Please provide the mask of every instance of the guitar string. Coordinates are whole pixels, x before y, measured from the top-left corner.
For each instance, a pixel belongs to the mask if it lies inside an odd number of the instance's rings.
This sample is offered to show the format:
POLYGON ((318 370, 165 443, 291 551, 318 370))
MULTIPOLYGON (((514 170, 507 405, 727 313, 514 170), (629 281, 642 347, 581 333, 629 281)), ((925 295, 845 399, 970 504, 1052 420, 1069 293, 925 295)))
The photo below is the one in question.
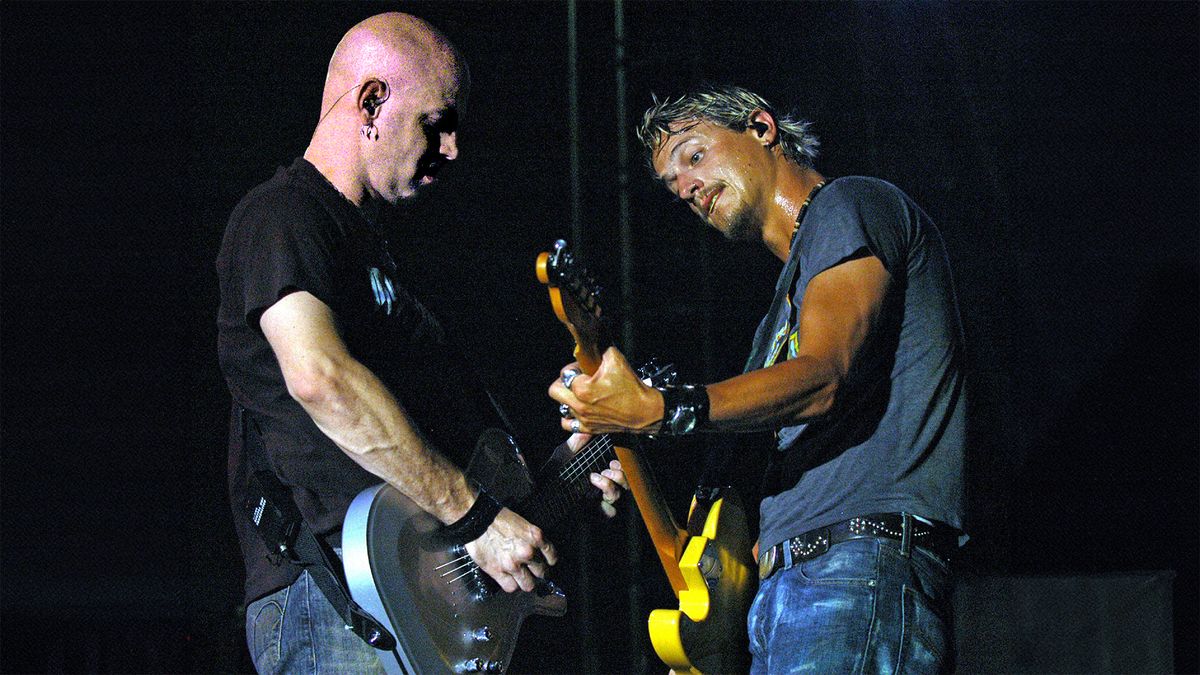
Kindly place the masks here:
POLYGON ((469 557, 469 554, 464 554, 456 558, 450 560, 435 567, 435 569, 440 569, 449 565, 453 564, 462 560, 469 557))
POLYGON ((560 478, 567 480, 572 480, 582 472, 587 470, 585 465, 594 464, 599 457, 612 448, 614 444, 609 435, 601 436, 596 442, 588 444, 560 474, 560 478))
POLYGON ((461 575, 447 581, 446 584, 450 585, 464 578, 472 575, 477 567, 473 562, 469 569, 461 575))
POLYGON ((606 452, 614 446, 611 436, 605 435, 587 444, 559 475, 560 479, 567 481, 571 495, 557 494, 554 499, 554 506, 558 508, 560 513, 570 507, 582 494, 586 486, 572 482, 579 476, 593 468, 598 468, 598 463, 606 452))
POLYGON ((462 574, 447 581, 446 584, 450 585, 470 575, 478 569, 477 563, 471 558, 468 553, 456 558, 434 568, 439 570, 446 566, 461 562, 465 559, 465 563, 459 565, 440 575, 443 578, 457 571, 464 569, 467 570, 462 574))
POLYGON ((603 436, 585 446, 559 474, 560 479, 568 483, 585 471, 587 471, 589 466, 594 465, 600 456, 611 447, 611 443, 607 436, 603 436))
POLYGON ((468 557, 468 554, 465 554, 458 557, 459 558, 452 559, 435 567, 435 569, 441 569, 441 568, 463 559, 463 558, 468 557))
MULTIPOLYGON (((595 465, 614 444, 612 440, 608 435, 604 435, 584 447, 558 476, 569 483, 595 465)), ((440 570, 450 565, 464 562, 439 575, 443 578, 460 570, 467 569, 464 573, 447 581, 448 586, 469 576, 480 567, 468 553, 464 555, 437 566, 435 570, 440 570)), ((570 502, 560 497, 556 500, 561 504, 569 506, 570 502)))
POLYGON ((563 477, 568 483, 569 492, 565 495, 560 495, 560 503, 571 504, 584 494, 590 484, 585 484, 581 482, 576 482, 576 479, 586 473, 590 473, 593 469, 600 471, 603 457, 603 450, 597 450, 575 464, 572 471, 563 477))

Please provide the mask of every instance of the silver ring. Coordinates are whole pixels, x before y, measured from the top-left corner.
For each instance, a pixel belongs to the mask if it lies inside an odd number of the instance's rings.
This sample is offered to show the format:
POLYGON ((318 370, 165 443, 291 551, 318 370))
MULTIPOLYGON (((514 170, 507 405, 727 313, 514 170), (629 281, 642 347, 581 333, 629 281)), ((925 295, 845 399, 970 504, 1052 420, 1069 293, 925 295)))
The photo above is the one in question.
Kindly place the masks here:
POLYGON ((580 422, 578 419, 574 419, 570 425, 570 429, 572 433, 580 433, 580 422))
POLYGON ((574 379, 581 374, 579 370, 573 369, 569 369, 563 373, 561 379, 564 386, 569 390, 570 390, 574 379))
POLYGON ((559 407, 559 411, 562 418, 566 419, 572 417, 572 412, 570 407, 566 403, 562 403, 559 407))

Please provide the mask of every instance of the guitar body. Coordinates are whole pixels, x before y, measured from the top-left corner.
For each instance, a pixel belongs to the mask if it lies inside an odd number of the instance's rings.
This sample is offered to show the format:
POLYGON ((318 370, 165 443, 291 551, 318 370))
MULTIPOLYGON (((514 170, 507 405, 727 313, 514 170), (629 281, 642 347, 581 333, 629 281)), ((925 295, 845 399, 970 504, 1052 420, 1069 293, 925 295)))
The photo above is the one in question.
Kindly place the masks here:
POLYGON ((687 587, 678 593, 680 610, 657 609, 650 613, 648 624, 652 645, 660 659, 678 673, 724 673, 748 671, 750 663, 746 619, 757 585, 757 567, 751 556, 752 546, 743 505, 736 492, 729 489, 703 490, 694 498, 689 519, 689 537, 678 565, 687 587))
MULTIPOLYGON (((388 673, 444 673, 501 672, 507 669, 523 619, 532 614, 562 616, 566 610, 566 597, 552 582, 541 580, 534 591, 507 593, 473 563, 462 545, 449 543, 441 537, 441 524, 393 487, 383 484, 362 491, 350 505, 343 525, 343 564, 352 598, 397 638, 397 649, 391 653, 379 652, 388 673)), ((482 434, 467 473, 480 477, 491 493, 508 504, 528 497, 533 484, 523 460, 507 435, 494 429, 482 434)))

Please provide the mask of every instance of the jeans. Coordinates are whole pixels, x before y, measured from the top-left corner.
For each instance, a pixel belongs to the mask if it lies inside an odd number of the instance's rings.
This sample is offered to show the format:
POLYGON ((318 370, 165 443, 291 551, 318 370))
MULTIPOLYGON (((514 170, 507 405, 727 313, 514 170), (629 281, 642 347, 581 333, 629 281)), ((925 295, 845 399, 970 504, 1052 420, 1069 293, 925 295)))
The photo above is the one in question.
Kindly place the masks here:
POLYGON ((249 650, 258 673, 331 673, 384 673, 383 668, 376 651, 345 626, 344 622, 306 570, 292 585, 252 602, 246 611, 246 633, 249 650))
POLYGON ((922 549, 914 547, 909 556, 902 555, 900 542, 883 538, 867 538, 835 544, 824 554, 777 571, 761 584, 750 610, 748 624, 753 673, 939 673, 954 670, 951 600, 953 585, 948 565, 922 549))

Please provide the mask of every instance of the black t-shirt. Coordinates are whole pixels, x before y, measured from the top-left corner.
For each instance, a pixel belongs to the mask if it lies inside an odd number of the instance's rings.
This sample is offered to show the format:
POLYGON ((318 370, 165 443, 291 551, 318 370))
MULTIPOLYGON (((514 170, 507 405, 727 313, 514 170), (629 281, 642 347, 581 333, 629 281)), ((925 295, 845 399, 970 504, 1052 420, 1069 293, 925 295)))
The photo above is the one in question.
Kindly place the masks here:
POLYGON ((315 532, 336 542, 348 505, 361 490, 381 481, 358 465, 321 432, 287 390, 278 362, 259 325, 259 318, 271 305, 290 292, 307 291, 330 307, 348 351, 386 385, 434 447, 463 467, 485 418, 478 387, 469 386, 461 371, 462 360, 447 341, 441 324, 411 292, 402 272, 391 258, 383 235, 308 162, 300 158, 244 197, 231 214, 217 262, 221 301, 218 316, 218 358, 233 400, 229 452, 229 487, 234 520, 247 568, 246 599, 251 600, 288 585, 299 575, 299 568, 269 561, 266 550, 241 508, 252 468, 237 423, 239 406, 257 423, 269 465, 289 489, 300 511, 315 532))

